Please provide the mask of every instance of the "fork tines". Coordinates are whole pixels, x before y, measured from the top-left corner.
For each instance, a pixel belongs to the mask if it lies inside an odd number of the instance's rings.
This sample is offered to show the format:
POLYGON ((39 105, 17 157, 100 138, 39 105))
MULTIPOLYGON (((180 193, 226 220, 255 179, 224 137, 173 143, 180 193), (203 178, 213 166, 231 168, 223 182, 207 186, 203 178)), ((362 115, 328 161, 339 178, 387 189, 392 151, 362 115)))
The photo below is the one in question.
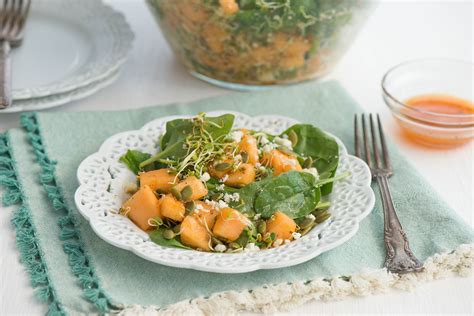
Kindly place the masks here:
POLYGON ((31 3, 31 0, 3 0, 3 4, 0 10, 0 36, 2 40, 13 41, 20 37, 22 31, 24 27, 31 3))
POLYGON ((365 160, 371 169, 374 170, 384 171, 391 174, 391 165, 386 142, 379 114, 377 114, 377 122, 375 122, 373 115, 369 114, 368 120, 370 125, 370 132, 371 136, 369 138, 369 131, 366 115, 362 114, 359 119, 357 113, 354 118, 355 155, 363 160, 364 158, 361 153, 361 147, 360 134, 359 121, 361 122, 362 128, 363 144, 365 160), (372 146, 372 154, 371 152, 371 148, 372 146), (378 137, 377 134, 377 129, 378 131, 378 137))

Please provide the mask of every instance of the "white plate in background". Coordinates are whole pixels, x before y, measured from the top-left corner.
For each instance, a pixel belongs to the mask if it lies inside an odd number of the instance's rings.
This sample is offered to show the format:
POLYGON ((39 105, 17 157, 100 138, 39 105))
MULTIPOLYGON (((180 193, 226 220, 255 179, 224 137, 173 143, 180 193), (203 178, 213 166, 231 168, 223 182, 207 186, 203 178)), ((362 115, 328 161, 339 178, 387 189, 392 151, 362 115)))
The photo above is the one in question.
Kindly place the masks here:
MULTIPOLYGON (((44 98, 40 103, 45 104, 45 97, 68 93, 72 91, 113 77, 125 61, 132 46, 134 35, 122 14, 98 0, 34 0, 31 9, 26 26, 25 35, 22 45, 12 50, 12 90, 13 102, 12 106, 4 110, 0 110, 1 114, 22 111, 19 107, 24 107, 24 101, 36 98, 44 98)), ((65 104, 57 101, 61 98, 56 97, 48 107, 65 104)))

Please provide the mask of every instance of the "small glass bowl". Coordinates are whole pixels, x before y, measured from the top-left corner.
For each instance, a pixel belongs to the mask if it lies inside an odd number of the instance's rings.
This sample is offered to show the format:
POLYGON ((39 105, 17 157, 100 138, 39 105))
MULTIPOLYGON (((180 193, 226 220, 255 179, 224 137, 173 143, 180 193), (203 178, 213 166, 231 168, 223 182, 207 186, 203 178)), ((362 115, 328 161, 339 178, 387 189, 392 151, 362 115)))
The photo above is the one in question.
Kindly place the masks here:
POLYGON ((448 59, 437 59, 433 58, 409 61, 398 65, 389 70, 382 79, 383 98, 405 135, 412 140, 431 147, 447 148, 465 144, 474 138, 474 112, 458 114, 447 114, 429 111, 410 106, 405 101, 411 98, 422 95, 430 95, 459 98, 472 104, 473 92, 473 83, 474 63, 448 59))

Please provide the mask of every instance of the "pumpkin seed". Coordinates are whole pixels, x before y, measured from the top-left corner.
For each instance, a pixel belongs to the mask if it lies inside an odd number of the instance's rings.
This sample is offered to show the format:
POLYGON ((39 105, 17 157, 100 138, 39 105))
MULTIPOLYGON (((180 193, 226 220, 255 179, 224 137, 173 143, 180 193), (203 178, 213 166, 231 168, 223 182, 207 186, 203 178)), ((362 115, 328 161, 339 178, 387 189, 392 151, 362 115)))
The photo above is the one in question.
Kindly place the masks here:
POLYGON ((214 167, 216 171, 226 171, 231 169, 232 165, 232 164, 225 162, 221 162, 223 163, 219 163, 214 166, 216 167, 214 167))
POLYGON ((164 190, 158 189, 154 192, 159 196, 166 193, 167 192, 162 191, 164 190))
POLYGON ((211 237, 211 242, 213 247, 220 244, 223 244, 223 242, 217 238, 215 237, 211 237))
POLYGON ((302 167, 306 169, 308 168, 312 168, 311 167, 313 163, 313 159, 310 157, 309 157, 305 159, 303 163, 303 166, 302 167))
POLYGON ((315 219, 308 217, 307 217, 303 219, 299 225, 301 229, 304 229, 314 224, 315 220, 315 219))
POLYGON ((315 225, 310 225, 312 226, 309 226, 304 229, 300 231, 301 236, 303 236, 307 234, 314 226, 315 225))
POLYGON ((190 201, 185 203, 185 207, 186 215, 189 215, 193 210, 194 212, 195 207, 195 203, 194 201, 190 201))
POLYGON ((291 142, 293 147, 295 147, 297 145, 298 141, 298 136, 294 130, 290 130, 290 132, 288 134, 288 138, 291 142))
POLYGON ((176 199, 181 200, 182 198, 181 193, 176 187, 172 187, 170 191, 171 193, 176 199))
POLYGON ((181 199, 184 201, 189 201, 191 199, 193 192, 192 187, 188 185, 182 189, 180 193, 181 195, 181 199))
POLYGON ((216 193, 211 195, 211 200, 216 201, 220 200, 222 198, 223 194, 219 193, 216 193))
POLYGON ((180 224, 177 225, 172 228, 172 229, 175 234, 179 234, 181 229, 181 228, 180 224))
POLYGON ((264 234, 266 231, 266 222, 264 221, 259 221, 259 223, 257 225, 257 230, 260 234, 264 234))
POLYGON ((321 212, 317 215, 315 220, 318 224, 323 222, 327 220, 330 216, 330 213, 326 211, 322 211, 324 212, 321 212))
POLYGON ((283 146, 279 146, 279 148, 278 149, 283 153, 288 156, 294 156, 294 152, 288 148, 283 146))
POLYGON ((175 233, 170 229, 166 229, 167 230, 164 230, 162 235, 164 236, 162 237, 166 239, 169 240, 175 237, 175 233))
POLYGON ((229 248, 236 249, 242 248, 241 247, 241 245, 235 242, 232 242, 228 244, 229 248))
POLYGON ((329 201, 325 201, 323 202, 319 202, 317 206, 315 211, 313 212, 319 212, 323 210, 326 210, 330 208, 331 204, 329 201))
POLYGON ((241 157, 242 157, 242 161, 243 163, 247 163, 249 159, 249 156, 247 152, 244 151, 240 153, 241 157))

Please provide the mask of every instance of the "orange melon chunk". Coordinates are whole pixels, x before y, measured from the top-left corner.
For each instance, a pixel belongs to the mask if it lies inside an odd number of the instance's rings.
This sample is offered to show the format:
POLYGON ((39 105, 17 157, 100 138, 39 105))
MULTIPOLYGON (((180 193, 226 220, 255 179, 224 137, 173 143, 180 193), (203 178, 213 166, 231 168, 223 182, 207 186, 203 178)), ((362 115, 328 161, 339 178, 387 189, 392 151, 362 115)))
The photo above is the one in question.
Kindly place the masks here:
POLYGON ((218 216, 218 211, 208 204, 204 202, 200 201, 196 201, 196 206, 194 210, 192 215, 198 219, 202 224, 206 224, 208 229, 212 229, 216 220, 217 214, 218 216))
POLYGON ((175 177, 176 175, 169 169, 164 168, 164 169, 155 170, 139 174, 140 184, 141 187, 147 185, 153 190, 159 190, 164 193, 169 193, 170 189, 174 184, 175 177))
POLYGON ((224 183, 229 186, 240 188, 254 181, 256 176, 256 173, 253 165, 247 163, 245 164, 241 164, 238 168, 237 170, 228 174, 226 179, 224 183))
POLYGON ((198 179, 194 176, 190 176, 173 187, 180 192, 187 186, 191 187, 192 191, 191 195, 190 196, 187 200, 188 201, 196 200, 201 198, 207 195, 208 191, 204 184, 198 179))
POLYGON ((259 157, 256 138, 252 136, 247 134, 245 134, 242 138, 242 139, 239 145, 239 151, 244 152, 248 155, 248 159, 247 163, 254 165, 259 162, 259 157))
POLYGON ((208 251, 211 249, 209 245, 211 236, 207 230, 197 218, 193 216, 186 216, 181 224, 180 237, 182 243, 186 245, 208 251))
POLYGON ((218 237, 225 239, 229 241, 235 241, 240 236, 242 232, 249 224, 249 220, 242 214, 236 210, 231 208, 223 208, 218 215, 212 231, 218 237))
POLYGON ((219 3, 221 7, 223 12, 227 15, 232 15, 239 11, 239 6, 236 0, 219 0, 219 3))
POLYGON ((275 233, 277 239, 281 239, 283 240, 290 239, 292 235, 296 230, 296 224, 293 219, 292 219, 285 214, 279 211, 277 211, 270 219, 266 221, 267 233, 275 233))
POLYGON ((263 163, 268 166, 271 166, 274 170, 274 175, 277 176, 282 173, 293 170, 301 171, 302 168, 298 161, 296 157, 287 155, 276 149, 274 149, 269 153, 265 153, 263 159, 263 163))
POLYGON ((162 218, 160 211, 160 205, 159 201, 154 192, 149 186, 143 186, 129 199, 123 204, 122 208, 127 216, 140 228, 143 230, 147 230, 153 227, 148 223, 150 218, 158 217, 162 218))
POLYGON ((178 222, 182 221, 184 218, 185 212, 185 208, 184 204, 176 199, 173 195, 169 194, 166 194, 160 201, 160 206, 161 214, 162 216, 178 222))

